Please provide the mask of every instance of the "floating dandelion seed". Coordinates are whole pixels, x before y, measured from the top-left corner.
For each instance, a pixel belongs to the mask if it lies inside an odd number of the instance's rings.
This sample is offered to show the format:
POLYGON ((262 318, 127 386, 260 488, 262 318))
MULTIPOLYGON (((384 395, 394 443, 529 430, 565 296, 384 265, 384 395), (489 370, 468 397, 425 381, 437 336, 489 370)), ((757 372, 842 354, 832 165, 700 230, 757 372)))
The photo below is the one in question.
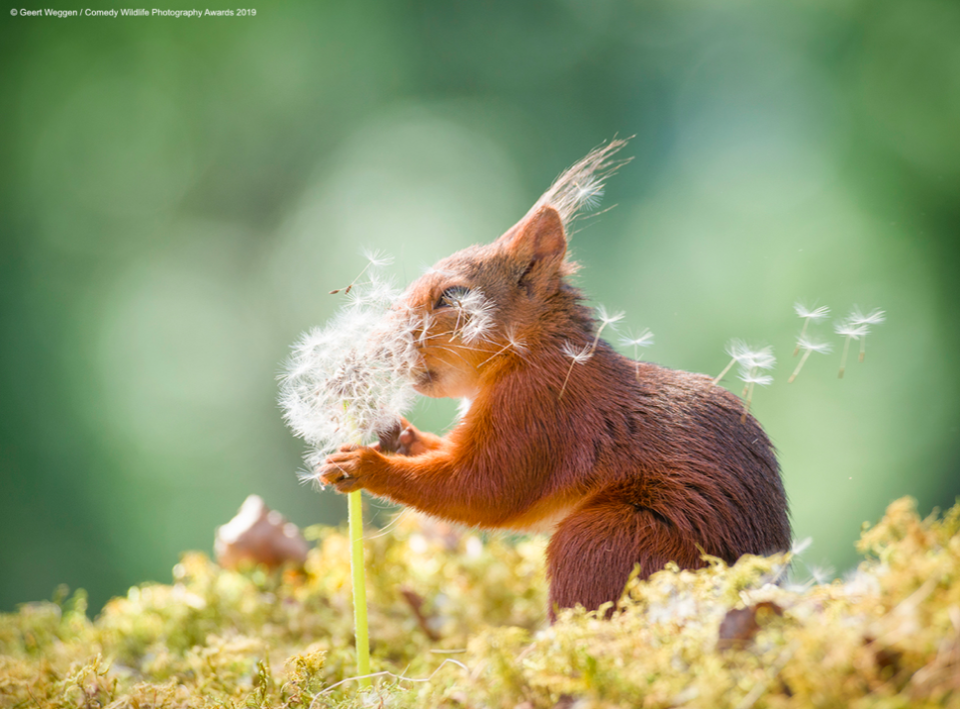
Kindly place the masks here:
POLYGON ((742 370, 739 377, 745 384, 744 390, 746 398, 744 411, 741 417, 741 423, 746 423, 750 409, 755 385, 767 386, 773 382, 773 376, 760 374, 756 371, 756 367, 749 370, 742 370))
POLYGON ((386 256, 379 251, 364 249, 363 253, 368 262, 357 276, 353 280, 349 285, 344 288, 340 288, 329 291, 329 294, 336 294, 342 291, 348 295, 366 271, 372 267, 375 268, 386 266, 392 263, 392 257, 386 256))
POLYGON ((625 346, 632 346, 634 349, 634 355, 636 374, 636 378, 639 379, 639 348, 645 348, 654 345, 654 334, 649 329, 645 329, 635 338, 627 337, 621 339, 621 344, 625 346))
POLYGON ((845 366, 848 354, 849 346, 851 339, 858 339, 865 337, 870 327, 866 324, 854 324, 849 319, 840 322, 835 325, 835 332, 840 335, 846 338, 844 344, 838 378, 843 378, 845 370, 845 366))
POLYGON ((797 350, 804 349, 804 353, 799 362, 797 367, 788 379, 788 383, 792 383, 797 377, 809 356, 812 352, 816 352, 826 354, 832 351, 832 346, 828 343, 821 343, 815 342, 802 335, 798 339, 797 346, 797 350))
POLYGON ((729 363, 712 383, 716 385, 731 368, 735 363, 740 365, 739 377, 745 384, 742 395, 746 400, 745 408, 740 421, 745 424, 751 403, 755 385, 768 386, 773 380, 772 376, 760 374, 762 370, 772 369, 776 361, 770 346, 757 350, 750 349, 742 340, 731 340, 725 349, 732 359, 729 363))
POLYGON ((512 349, 513 351, 522 356, 526 353, 527 348, 526 341, 517 334, 514 326, 509 326, 506 331, 505 335, 507 341, 502 347, 485 360, 478 365, 478 368, 483 366, 495 358, 512 349))
POLYGON ((575 182, 571 184, 572 189, 571 193, 573 198, 581 209, 590 210, 596 208, 599 204, 604 192, 602 182, 596 179, 591 178, 581 183, 575 182))
POLYGON ((591 343, 579 350, 570 342, 565 340, 562 349, 563 353, 572 360, 557 400, 562 399, 571 374, 575 365, 585 363, 594 354, 602 332, 606 327, 621 320, 626 315, 622 311, 609 315, 603 305, 598 305, 597 314, 601 322, 591 343))
POLYGON ((772 351, 769 347, 763 350, 755 351, 751 350, 743 341, 736 339, 729 341, 725 349, 731 360, 713 381, 713 385, 717 385, 735 364, 739 363, 744 364, 744 363, 769 356, 772 360, 772 351))
POLYGON ((486 298, 479 289, 473 289, 462 296, 458 296, 452 304, 457 312, 457 320, 453 333, 468 344, 488 340, 490 331, 494 323, 495 304, 486 298))
POLYGON ((865 356, 865 340, 870 326, 884 323, 887 317, 884 310, 876 309, 865 315, 855 306, 847 321, 853 325, 865 326, 867 329, 860 338, 860 346, 859 361, 863 363, 865 356))
MULTIPOLYGON (((602 324, 600 329, 609 324, 613 324, 621 320, 625 317, 625 312, 621 311, 613 314, 612 315, 607 313, 605 306, 601 305, 598 305, 597 310, 597 315, 602 324)), ((595 337, 594 346, 599 338, 599 330, 596 339, 595 337)))
POLYGON ((565 340, 561 348, 564 355, 572 359, 575 364, 583 364, 592 357, 593 353, 590 344, 584 345, 581 349, 577 349, 570 341, 565 340))
MULTIPOLYGON (((811 321, 816 322, 829 316, 830 310, 828 306, 822 306, 812 310, 807 308, 803 303, 798 301, 794 305, 794 309, 798 316, 804 320, 804 322, 799 337, 803 338, 806 334, 807 327, 811 321)), ((792 356, 797 356, 801 348, 800 349, 799 343, 792 356)))

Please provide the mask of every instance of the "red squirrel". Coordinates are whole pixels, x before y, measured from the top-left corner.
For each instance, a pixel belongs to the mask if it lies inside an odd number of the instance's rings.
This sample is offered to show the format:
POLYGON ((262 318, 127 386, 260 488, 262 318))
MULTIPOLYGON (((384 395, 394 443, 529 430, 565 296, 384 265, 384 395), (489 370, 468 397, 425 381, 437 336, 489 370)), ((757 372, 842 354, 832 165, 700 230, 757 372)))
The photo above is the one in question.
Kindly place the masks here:
POLYGON ((603 177, 615 168, 609 158, 624 142, 613 140, 567 171, 521 220, 491 244, 469 247, 443 260, 408 287, 397 306, 398 313, 416 313, 421 323, 417 341, 416 391, 431 397, 464 397, 470 406, 446 437, 420 431, 406 420, 392 445, 346 446, 326 458, 317 471, 320 480, 343 493, 361 489, 445 520, 481 528, 552 533, 546 553, 551 620, 558 609, 581 605, 590 611, 607 602, 617 603, 636 564, 643 579, 673 560, 682 568, 702 567, 704 553, 732 563, 743 554, 767 554, 789 549, 791 537, 786 498, 772 443, 738 398, 706 376, 627 359, 597 337, 597 324, 582 295, 568 280, 577 267, 568 257, 567 227, 578 206, 599 191, 603 177), (483 299, 483 315, 489 322, 481 337, 463 338, 464 311, 456 304, 473 294, 483 299), (579 362, 571 360, 571 352, 584 353, 579 362))

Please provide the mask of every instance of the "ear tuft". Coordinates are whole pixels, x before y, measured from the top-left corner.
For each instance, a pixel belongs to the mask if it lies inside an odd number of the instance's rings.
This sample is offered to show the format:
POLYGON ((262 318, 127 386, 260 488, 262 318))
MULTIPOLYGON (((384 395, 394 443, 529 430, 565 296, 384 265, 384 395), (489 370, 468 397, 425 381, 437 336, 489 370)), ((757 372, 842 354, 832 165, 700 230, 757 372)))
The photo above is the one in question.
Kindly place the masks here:
POLYGON ((527 215, 498 240, 508 252, 521 259, 535 261, 561 259, 565 256, 567 243, 561 216, 556 209, 548 205, 544 205, 527 215))

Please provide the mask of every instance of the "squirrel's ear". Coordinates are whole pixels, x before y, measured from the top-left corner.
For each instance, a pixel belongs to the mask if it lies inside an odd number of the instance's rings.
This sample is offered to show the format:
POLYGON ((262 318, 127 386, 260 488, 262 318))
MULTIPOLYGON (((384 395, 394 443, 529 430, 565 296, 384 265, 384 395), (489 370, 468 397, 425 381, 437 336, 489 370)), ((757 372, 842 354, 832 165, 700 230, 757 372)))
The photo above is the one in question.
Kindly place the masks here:
POLYGON ((532 262, 562 260, 566 253, 567 240, 564 233, 563 222, 557 210, 547 204, 527 215, 496 241, 506 250, 519 259, 528 260, 532 262))

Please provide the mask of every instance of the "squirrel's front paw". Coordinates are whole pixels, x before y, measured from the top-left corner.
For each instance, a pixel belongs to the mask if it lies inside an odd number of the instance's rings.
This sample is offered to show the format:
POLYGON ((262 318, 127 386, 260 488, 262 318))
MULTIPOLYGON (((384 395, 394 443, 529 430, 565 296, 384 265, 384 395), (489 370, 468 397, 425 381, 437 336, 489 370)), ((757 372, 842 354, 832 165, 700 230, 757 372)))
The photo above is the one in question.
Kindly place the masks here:
POLYGON ((323 484, 334 486, 339 493, 348 493, 363 488, 363 478, 374 470, 379 461, 380 455, 377 451, 369 447, 343 446, 335 453, 328 456, 317 470, 317 477, 323 484))
POLYGON ((401 418, 400 423, 392 428, 380 434, 379 439, 379 450, 406 456, 418 456, 439 448, 441 444, 441 439, 433 434, 420 431, 405 418, 401 418))

